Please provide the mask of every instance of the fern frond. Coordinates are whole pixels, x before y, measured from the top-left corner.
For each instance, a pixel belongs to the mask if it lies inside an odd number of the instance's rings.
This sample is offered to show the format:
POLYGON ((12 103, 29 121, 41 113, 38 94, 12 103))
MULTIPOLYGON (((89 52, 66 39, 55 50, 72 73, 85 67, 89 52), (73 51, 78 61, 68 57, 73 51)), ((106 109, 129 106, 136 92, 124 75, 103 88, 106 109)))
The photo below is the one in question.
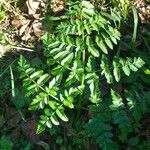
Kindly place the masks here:
POLYGON ((128 137, 128 135, 132 130, 131 122, 126 112, 122 110, 121 111, 117 111, 113 113, 113 117, 114 123, 118 125, 121 133, 120 134, 120 138, 122 142, 126 141, 128 137))
POLYGON ((21 78, 23 79, 23 85, 27 87, 26 88, 27 92, 26 95, 31 95, 34 97, 29 107, 30 111, 31 110, 41 109, 45 115, 41 115, 37 129, 38 133, 42 132, 45 128, 46 126, 50 128, 51 126, 52 128, 52 124, 57 125, 59 125, 59 119, 63 120, 64 121, 68 121, 68 119, 65 113, 65 107, 72 109, 74 106, 73 102, 74 102, 73 98, 73 94, 77 92, 78 91, 68 91, 70 92, 64 91, 64 93, 58 93, 59 87, 62 79, 62 75, 60 74, 55 77, 51 79, 50 80, 51 76, 47 73, 43 73, 45 72, 41 70, 37 71, 28 64, 23 56, 21 56, 19 61, 20 69, 22 70, 22 74, 21 78))
POLYGON ((113 74, 115 78, 116 81, 119 82, 121 77, 121 72, 123 71, 125 75, 129 76, 131 72, 131 71, 135 72, 139 70, 145 63, 139 56, 138 58, 134 57, 133 59, 128 57, 125 59, 119 57, 115 57, 113 61, 113 74))

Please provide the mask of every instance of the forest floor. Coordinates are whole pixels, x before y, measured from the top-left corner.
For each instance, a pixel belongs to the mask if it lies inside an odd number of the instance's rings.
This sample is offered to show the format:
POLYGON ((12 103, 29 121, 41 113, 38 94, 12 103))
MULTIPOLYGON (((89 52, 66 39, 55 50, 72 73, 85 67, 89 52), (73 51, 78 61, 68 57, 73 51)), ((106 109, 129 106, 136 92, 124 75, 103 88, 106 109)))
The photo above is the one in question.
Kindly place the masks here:
MULTIPOLYGON (((37 118, 35 113, 32 117, 25 104, 25 100, 20 99, 20 102, 16 102, 10 99, 11 92, 9 80, 10 76, 7 74, 11 65, 16 63, 16 61, 20 53, 24 54, 29 58, 33 58, 32 62, 34 66, 42 65, 38 57, 43 51, 41 44, 41 39, 45 32, 49 30, 49 25, 47 24, 51 22, 47 20, 45 15, 51 15, 51 12, 48 11, 50 4, 49 0, 1 0, 0 3, 0 79, 1 84, 0 91, 0 135, 8 135, 1 137, 0 142, 4 145, 8 145, 8 150, 13 144, 13 149, 16 150, 20 147, 20 149, 29 150, 31 145, 36 145, 36 149, 44 149, 48 150, 50 146, 46 143, 49 141, 54 145, 53 148, 58 150, 58 145, 60 145, 62 141, 61 137, 57 137, 56 142, 49 133, 45 133, 38 135, 36 133, 37 118), (22 108, 22 106, 26 106, 21 109, 17 109, 17 107, 22 108), (15 138, 16 142, 12 142, 15 138), (37 53, 34 53, 35 48, 37 53), (5 75, 5 81, 3 81, 4 77, 5 75), (29 141, 31 144, 30 146, 29 141)), ((137 9, 139 20, 141 27, 142 32, 147 32, 150 24, 150 4, 142 0, 136 0, 134 3, 137 9)), ((145 126, 145 130, 141 133, 143 137, 150 138, 150 118, 149 114, 145 114, 142 119, 143 125, 145 126)), ((57 0, 57 2, 52 8, 53 13, 57 15, 62 12, 65 7, 65 2, 62 0, 57 0)), ((137 42, 137 46, 140 47, 143 41, 140 38, 137 42)), ((149 43, 147 43, 147 45, 150 51, 149 43)), ((22 90, 17 92, 23 92, 22 90)), ((22 93, 17 97, 21 96, 22 93)), ((20 83, 17 84, 20 85, 20 83)))

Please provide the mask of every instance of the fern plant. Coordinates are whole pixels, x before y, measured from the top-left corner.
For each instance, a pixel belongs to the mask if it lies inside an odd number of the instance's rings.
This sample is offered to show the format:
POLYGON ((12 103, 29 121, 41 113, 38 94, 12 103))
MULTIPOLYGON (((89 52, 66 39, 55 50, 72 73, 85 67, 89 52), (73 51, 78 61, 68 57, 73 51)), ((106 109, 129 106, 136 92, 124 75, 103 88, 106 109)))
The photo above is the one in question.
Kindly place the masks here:
MULTIPOLYGON (((23 56, 20 57, 19 64, 22 72, 21 77, 23 80, 23 85, 26 87, 27 95, 32 97, 33 99, 29 107, 30 110, 40 110, 41 115, 39 121, 37 132, 41 133, 46 127, 50 128, 54 125, 59 125, 62 121, 69 121, 65 110, 75 108, 83 103, 84 97, 88 98, 89 102, 94 104, 96 106, 100 105, 105 100, 102 87, 103 83, 103 77, 106 79, 107 85, 112 86, 113 83, 118 82, 122 79, 123 75, 130 76, 131 71, 135 72, 144 65, 144 61, 140 57, 128 58, 122 58, 115 53, 117 53, 114 49, 120 39, 121 35, 118 29, 118 21, 110 15, 118 15, 112 12, 113 14, 100 13, 95 10, 93 5, 88 1, 84 1, 80 2, 78 1, 75 3, 70 3, 68 6, 68 10, 65 15, 67 17, 60 17, 60 21, 52 34, 47 33, 43 37, 44 55, 47 60, 47 67, 51 69, 45 73, 43 70, 37 70, 29 65, 23 56)), ((111 96, 110 97, 111 101, 106 106, 107 110, 114 111, 114 114, 109 116, 107 120, 104 116, 104 119, 99 126, 95 126, 95 122, 99 123, 100 119, 96 117, 92 122, 89 122, 89 127, 94 125, 94 127, 91 132, 92 136, 97 139, 97 143, 104 149, 109 149, 109 143, 115 147, 117 146, 112 140, 113 136, 112 131, 112 127, 109 121, 113 121, 112 115, 114 119, 114 124, 118 125, 121 131, 121 139, 123 140, 127 138, 127 134, 130 132, 128 123, 129 121, 127 115, 124 111, 118 111, 119 109, 123 109, 125 105, 121 96, 114 89, 110 89, 111 96), (127 121, 127 124, 121 124, 120 120, 127 121), (116 119, 119 113, 121 113, 121 119, 116 119), (125 130, 127 133, 123 134, 125 130)))
POLYGON ((141 130, 145 128, 146 127, 142 127, 142 123, 141 120, 144 113, 148 113, 149 111, 148 109, 150 105, 149 100, 150 93, 149 92, 145 92, 141 89, 136 94, 133 92, 137 92, 137 89, 134 88, 139 86, 135 85, 134 85, 129 89, 131 90, 125 92, 125 94, 126 95, 121 96, 113 90, 111 88, 111 92, 112 102, 110 101, 108 102, 104 101, 97 105, 90 105, 89 109, 89 113, 94 114, 90 119, 87 124, 85 124, 84 128, 85 133, 85 137, 92 138, 92 139, 95 143, 99 144, 99 147, 103 149, 110 150, 122 149, 124 144, 126 148, 139 148, 141 145, 146 148, 149 143, 150 142, 146 141, 143 144, 143 139, 139 136, 137 136, 141 134, 141 130), (126 105, 123 101, 123 96, 125 96, 126 100, 127 100, 127 104, 126 105))

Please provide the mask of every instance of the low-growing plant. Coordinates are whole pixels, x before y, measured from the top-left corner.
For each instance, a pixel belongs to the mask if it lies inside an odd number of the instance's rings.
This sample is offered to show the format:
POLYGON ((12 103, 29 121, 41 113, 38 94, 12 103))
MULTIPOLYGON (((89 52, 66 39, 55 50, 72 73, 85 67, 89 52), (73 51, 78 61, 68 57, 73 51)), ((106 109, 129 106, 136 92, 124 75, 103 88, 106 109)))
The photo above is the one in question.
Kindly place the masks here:
POLYGON ((141 129, 140 122, 142 115, 148 111, 149 102, 148 99, 150 93, 143 90, 143 88, 139 89, 135 83, 132 86, 128 85, 125 87, 121 84, 125 84, 133 78, 141 69, 145 63, 141 57, 122 53, 121 47, 117 45, 121 39, 121 34, 118 27, 120 23, 121 18, 119 13, 112 11, 111 14, 98 12, 89 1, 78 1, 74 2, 71 2, 66 5, 66 10, 62 17, 50 17, 50 19, 55 20, 57 25, 54 29, 53 33, 46 33, 43 37, 44 57, 47 63, 45 68, 38 70, 27 62, 27 61, 22 55, 20 58, 19 63, 23 85, 26 90, 26 96, 33 98, 28 110, 37 111, 40 113, 39 121, 37 129, 37 133, 41 133, 47 128, 45 127, 51 128, 54 126, 63 125, 62 121, 67 122, 74 116, 69 109, 73 109, 78 115, 82 116, 81 111, 82 108, 92 114, 88 115, 89 121, 84 126, 84 133, 82 136, 85 138, 92 138, 93 143, 97 143, 99 147, 105 150, 116 149, 121 149, 125 143, 130 147, 138 147, 143 141, 136 134, 141 129), (131 133, 134 136, 130 136, 131 133), (137 144, 134 144, 135 140, 137 144))
POLYGON ((125 20, 126 19, 128 18, 129 8, 131 5, 133 1, 131 0, 112 0, 111 2, 115 8, 117 8, 121 13, 125 20))
MULTIPOLYGON (((73 10, 68 12, 69 19, 62 21, 60 25, 56 28, 56 32, 53 37, 49 34, 46 34, 43 38, 43 42, 45 49, 44 54, 47 59, 47 65, 53 67, 49 73, 45 73, 41 70, 37 71, 28 64, 22 55, 19 62, 22 72, 23 83, 27 88, 27 95, 34 95, 35 97, 32 102, 30 106, 30 110, 40 109, 44 110, 43 114, 40 121, 38 132, 42 131, 46 125, 51 128, 52 124, 59 125, 58 117, 64 121, 69 121, 65 113, 64 114, 65 107, 74 108, 75 98, 85 94, 86 90, 84 90, 88 87, 89 92, 87 92, 90 101, 97 104, 102 101, 102 94, 100 84, 101 77, 99 73, 100 71, 106 78, 108 83, 113 83, 113 77, 109 68, 109 61, 107 56, 109 52, 108 49, 113 49, 113 43, 117 45, 117 42, 120 38, 120 34, 117 28, 111 26, 109 21, 107 21, 104 17, 94 10, 93 6, 90 2, 83 1, 82 3, 78 3, 75 5, 71 5, 70 9, 73 10), (100 63, 96 67, 96 63, 100 63), (35 89, 37 94, 35 96, 35 89)), ((120 78, 117 73, 120 71, 119 65, 122 64, 116 61, 118 60, 114 58, 113 67, 115 78, 118 82, 120 78)), ((131 63, 134 67, 134 63, 140 61, 139 64, 144 63, 140 58, 136 59, 136 57, 133 64, 132 59, 129 61, 122 60, 122 62, 126 63, 128 70, 131 63)), ((76 102, 82 104, 83 98, 76 102)), ((135 68, 142 67, 135 64, 135 68)))

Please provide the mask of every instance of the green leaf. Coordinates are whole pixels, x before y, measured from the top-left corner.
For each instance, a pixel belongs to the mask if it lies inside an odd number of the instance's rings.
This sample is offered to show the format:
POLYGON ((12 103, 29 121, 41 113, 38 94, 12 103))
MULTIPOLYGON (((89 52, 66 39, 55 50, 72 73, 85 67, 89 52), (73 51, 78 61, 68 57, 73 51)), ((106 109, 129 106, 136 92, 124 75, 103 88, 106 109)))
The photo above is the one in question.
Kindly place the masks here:
POLYGON ((66 106, 71 109, 75 108, 74 107, 73 103, 73 99, 70 95, 69 97, 66 97, 68 98, 63 101, 64 106, 66 106))
POLYGON ((115 55, 113 62, 113 68, 114 66, 113 73, 116 81, 119 82, 121 77, 120 70, 120 63, 119 62, 120 58, 119 58, 116 56, 115 55))
POLYGON ((113 49, 113 45, 110 39, 108 38, 110 37, 106 37, 106 34, 102 34, 102 35, 107 46, 111 49, 113 49))
POLYGON ((49 119, 46 123, 46 125, 48 128, 52 128, 52 124, 50 120, 49 119))
POLYGON ((51 55, 50 56, 55 54, 59 52, 64 48, 65 48, 65 45, 67 44, 63 43, 60 45, 60 46, 49 51, 49 52, 51 55))
POLYGON ((116 111, 113 113, 113 119, 114 123, 118 125, 120 130, 120 135, 119 137, 122 142, 126 142, 128 137, 128 135, 132 130, 131 121, 130 121, 128 116, 126 112, 122 110, 118 111, 120 110, 116 111))
POLYGON ((39 70, 41 71, 37 71, 30 75, 30 78, 34 80, 39 77, 43 74, 43 70, 39 70))
POLYGON ((116 81, 119 82, 121 77, 120 70, 118 67, 116 67, 113 69, 113 73, 116 81))
POLYGON ((89 53, 90 51, 92 55, 96 57, 99 57, 99 51, 98 50, 94 48, 94 46, 90 47, 88 47, 89 53))
POLYGON ((49 83, 49 88, 51 89, 56 83, 56 78, 53 78, 49 83))
POLYGON ((43 109, 44 107, 44 101, 41 101, 40 104, 40 108, 43 109))
POLYGON ((91 40, 90 36, 87 36, 86 38, 86 42, 87 46, 90 46, 90 40, 91 40))
POLYGON ((51 122, 55 125, 59 125, 59 123, 55 115, 52 115, 50 118, 51 122))
POLYGON ((129 76, 130 74, 130 69, 127 62, 125 60, 121 59, 120 60, 121 66, 125 74, 125 75, 129 76))
POLYGON ((59 75, 59 74, 64 72, 64 69, 62 65, 58 65, 58 66, 52 69, 51 73, 54 75, 59 75))
POLYGON ((37 133, 38 134, 42 133, 45 129, 46 128, 45 123, 44 121, 39 121, 37 128, 36 134, 37 133))
MULTIPOLYGON (((25 68, 25 67, 27 64, 27 62, 25 58, 23 57, 25 56, 20 55, 20 58, 18 63, 21 68, 25 68)), ((27 69, 28 69, 28 68, 27 67, 27 69)))
POLYGON ((122 67, 122 68, 125 74, 128 76, 130 75, 130 70, 127 64, 122 67))
MULTIPOLYGON (((74 46, 74 40, 70 37, 72 36, 68 36, 64 37, 66 38, 66 43, 69 45, 66 47, 68 47, 69 50, 72 46, 73 44, 74 46)), ((67 49, 67 48, 66 48, 66 49, 67 49)))
POLYGON ((134 65, 130 63, 129 66, 131 70, 135 72, 138 71, 138 68, 134 65))
POLYGON ((61 107, 59 107, 56 111, 56 113, 60 119, 66 122, 68 121, 68 119, 64 112, 64 109, 61 107))
POLYGON ((51 49, 56 47, 61 43, 58 41, 55 42, 50 44, 49 43, 48 48, 50 48, 51 49))
POLYGON ((30 110, 34 110, 38 109, 39 106, 38 106, 41 100, 42 99, 33 99, 33 102, 31 102, 28 109, 30 110))
POLYGON ((72 60, 74 56, 74 53, 73 52, 71 53, 65 58, 61 61, 61 65, 65 65, 70 63, 72 60))
POLYGON ((93 68, 94 67, 95 67, 94 57, 93 56, 89 56, 88 58, 87 67, 86 65, 86 70, 87 72, 91 72, 93 68))
POLYGON ((69 52, 66 50, 67 51, 62 51, 58 53, 53 57, 55 60, 59 60, 66 56, 69 52))
POLYGON ((48 81, 49 77, 49 74, 45 74, 43 75, 37 80, 37 84, 41 84, 42 83, 43 84, 48 81))
POLYGON ((45 107, 44 112, 47 116, 51 116, 52 112, 50 109, 46 108, 45 107))
POLYGON ((47 64, 48 66, 53 65, 57 62, 52 58, 48 58, 47 60, 47 64))
POLYGON ((74 25, 71 30, 71 33, 69 34, 76 34, 77 29, 76 25, 74 25))
POLYGON ((82 33, 82 27, 81 23, 77 18, 76 21, 78 33, 78 35, 81 35, 82 33))
POLYGON ((102 55, 101 62, 100 66, 102 70, 101 74, 103 75, 104 74, 107 81, 107 83, 111 84, 113 82, 113 78, 111 74, 110 69, 108 62, 108 60, 106 56, 107 55, 102 55))
POLYGON ((70 72, 70 73, 67 79, 66 80, 65 85, 66 87, 71 85, 72 83, 76 82, 76 77, 75 72, 70 72))
POLYGON ((133 63, 137 68, 141 68, 145 63, 140 57, 136 58, 135 56, 133 62, 133 63))
POLYGON ((115 91, 112 89, 111 90, 111 96, 113 101, 111 102, 114 104, 110 105, 110 108, 113 110, 119 109, 117 108, 122 108, 124 105, 123 100, 119 94, 115 91))
POLYGON ((69 26, 66 30, 66 35, 68 35, 71 31, 71 26, 69 26))
POLYGON ((84 9, 84 7, 88 9, 93 9, 94 11, 94 7, 92 3, 88 1, 82 1, 82 5, 84 9))
POLYGON ((91 30, 88 23, 87 24, 87 20, 84 20, 84 26, 86 30, 89 35, 91 34, 91 30))
POLYGON ((147 68, 144 72, 146 73, 144 74, 150 75, 150 70, 148 69, 147 68))
POLYGON ((33 73, 35 70, 34 68, 30 68, 25 71, 27 74, 33 73))
POLYGON ((113 33, 109 33, 111 41, 115 44, 117 45, 117 41, 115 37, 111 35, 113 33))
POLYGON ((101 41, 103 40, 99 38, 101 37, 96 36, 96 40, 95 38, 96 43, 101 50, 106 54, 108 54, 107 48, 106 47, 103 41, 101 41))
POLYGON ((92 55, 96 57, 99 57, 99 51, 96 49, 95 48, 92 43, 91 40, 90 36, 87 36, 86 39, 86 43, 88 47, 89 53, 90 51, 92 55))
POLYGON ((34 89, 38 86, 35 84, 30 85, 27 89, 28 91, 32 90, 36 90, 34 89))
POLYGON ((76 41, 76 44, 79 48, 82 44, 82 40, 78 37, 77 36, 75 43, 76 41))
POLYGON ((99 28, 97 24, 93 22, 91 23, 93 24, 91 24, 93 28, 93 30, 99 31, 99 28))
POLYGON ((89 86, 92 96, 94 93, 94 82, 91 82, 89 86))
POLYGON ((57 108, 59 104, 56 102, 51 100, 49 101, 48 102, 49 106, 54 110, 57 109, 57 108))

